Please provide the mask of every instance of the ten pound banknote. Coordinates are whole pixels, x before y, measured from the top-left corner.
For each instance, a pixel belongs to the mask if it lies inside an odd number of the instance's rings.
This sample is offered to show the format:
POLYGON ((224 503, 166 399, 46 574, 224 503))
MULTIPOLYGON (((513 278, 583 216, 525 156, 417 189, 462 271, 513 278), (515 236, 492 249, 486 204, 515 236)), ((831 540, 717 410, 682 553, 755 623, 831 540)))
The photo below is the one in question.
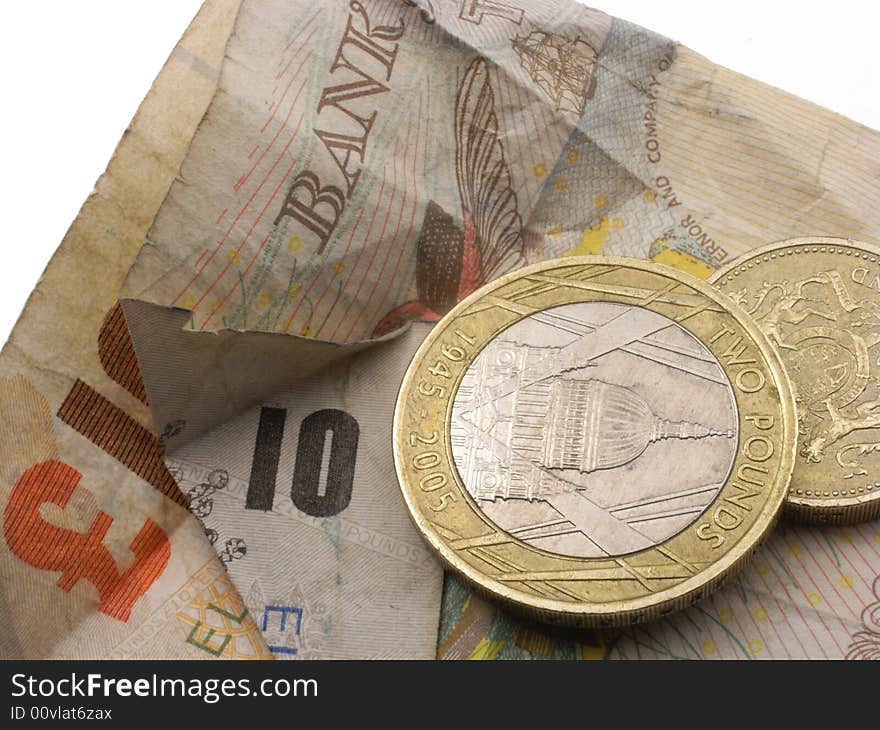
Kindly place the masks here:
POLYGON ((785 528, 741 580, 684 614, 619 635, 564 634, 519 623, 447 578, 437 650, 442 574, 407 521, 391 461, 391 411, 403 370, 433 321, 480 285, 525 263, 571 254, 606 253, 655 259, 703 277, 756 245, 800 235, 842 235, 878 242, 880 134, 715 65, 681 45, 577 3, 509 0, 250 0, 207 4, 164 71, 99 186, 115 181, 113 204, 82 212, 4 352, 4 518, 3 595, 15 627, 2 644, 10 657, 135 655, 323 657, 619 657, 868 656, 878 654, 876 577, 880 571, 877 524, 844 530, 785 528), (145 167, 154 148, 163 153, 161 171, 145 167), (134 258, 115 309, 120 280, 134 258), (83 315, 83 300, 101 299, 83 315))

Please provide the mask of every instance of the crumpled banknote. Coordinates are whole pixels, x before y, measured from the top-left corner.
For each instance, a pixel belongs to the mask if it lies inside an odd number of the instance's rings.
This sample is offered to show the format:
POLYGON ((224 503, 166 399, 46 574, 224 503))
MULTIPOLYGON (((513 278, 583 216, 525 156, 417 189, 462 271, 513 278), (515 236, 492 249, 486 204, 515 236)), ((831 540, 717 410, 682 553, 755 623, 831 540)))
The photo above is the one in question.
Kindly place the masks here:
MULTIPOLYGON (((617 657, 872 656, 878 652, 876 577, 880 569, 876 524, 845 531, 790 527, 775 537, 741 580, 686 613, 617 635, 559 632, 518 622, 448 577, 441 601, 441 571, 408 522, 391 459, 391 411, 402 372, 432 322, 480 285, 523 264, 560 256, 604 253, 654 259, 704 277, 753 246, 799 235, 839 235, 877 242, 880 229, 880 134, 827 111, 715 65, 682 45, 574 2, 501 0, 244 0, 238 8, 213 97, 126 278, 112 319, 125 360, 123 388, 149 406, 174 498, 188 506, 206 547, 212 543, 246 612, 203 610, 221 619, 253 622, 276 657, 433 656, 439 633, 439 657, 617 657)), ((110 441, 99 427, 91 441, 110 441)), ((120 486, 118 500, 138 489, 120 486)))

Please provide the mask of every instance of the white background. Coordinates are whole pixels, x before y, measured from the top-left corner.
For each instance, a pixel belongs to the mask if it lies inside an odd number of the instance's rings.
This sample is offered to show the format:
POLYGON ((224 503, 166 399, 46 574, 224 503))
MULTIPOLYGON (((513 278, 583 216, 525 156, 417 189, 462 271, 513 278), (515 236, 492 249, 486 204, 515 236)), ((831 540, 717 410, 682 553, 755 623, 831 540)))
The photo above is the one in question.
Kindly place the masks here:
MULTIPOLYGON (((2 206, 0 277, 0 343, 4 342, 44 268, 109 159, 119 139, 165 59, 199 7, 200 0, 8 0, 4 5, 4 35, 0 48, 2 107, 0 111, 0 187, 2 206)), ((737 0, 722 4, 707 0, 596 0, 596 7, 681 41, 714 61, 828 107, 872 127, 880 128, 877 39, 879 14, 866 0, 838 0, 834 3, 737 0)))

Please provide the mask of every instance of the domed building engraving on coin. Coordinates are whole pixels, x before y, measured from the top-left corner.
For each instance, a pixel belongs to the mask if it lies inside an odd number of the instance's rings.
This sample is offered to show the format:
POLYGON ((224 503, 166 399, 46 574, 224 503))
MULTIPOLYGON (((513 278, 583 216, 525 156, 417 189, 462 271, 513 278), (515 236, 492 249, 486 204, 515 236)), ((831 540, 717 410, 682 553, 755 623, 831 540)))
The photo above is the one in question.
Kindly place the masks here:
POLYGON ((796 239, 756 250, 717 274, 713 282, 745 307, 778 348, 793 383, 798 407, 799 453, 787 503, 793 515, 806 520, 844 522, 868 519, 880 513, 880 312, 880 251, 865 244, 834 238, 796 239))
POLYGON ((456 466, 468 491, 491 520, 523 541, 557 554, 590 557, 621 555, 651 547, 693 523, 716 496, 730 472, 736 452, 737 417, 733 389, 717 359, 685 329, 663 315, 632 306, 598 301, 560 306, 520 320, 489 343, 468 368, 453 403, 450 439, 456 466), (627 334, 635 322, 645 334, 632 342, 627 334), (571 364, 577 351, 584 354, 580 366, 571 364))

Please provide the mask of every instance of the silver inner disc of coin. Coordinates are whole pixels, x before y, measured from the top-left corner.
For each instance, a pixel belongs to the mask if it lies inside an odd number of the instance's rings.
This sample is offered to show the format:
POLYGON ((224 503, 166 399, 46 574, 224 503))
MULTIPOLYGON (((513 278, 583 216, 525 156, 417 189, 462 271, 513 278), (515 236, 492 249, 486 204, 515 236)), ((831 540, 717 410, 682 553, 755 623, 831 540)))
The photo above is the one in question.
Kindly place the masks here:
POLYGON ((693 524, 716 496, 730 474, 737 448, 738 418, 733 389, 717 359, 692 334, 671 319, 641 307, 605 302, 567 304, 530 315, 500 333, 480 352, 463 377, 452 407, 451 440, 454 459, 464 486, 490 520, 520 540, 555 554, 580 557, 620 556, 656 546, 693 524))

